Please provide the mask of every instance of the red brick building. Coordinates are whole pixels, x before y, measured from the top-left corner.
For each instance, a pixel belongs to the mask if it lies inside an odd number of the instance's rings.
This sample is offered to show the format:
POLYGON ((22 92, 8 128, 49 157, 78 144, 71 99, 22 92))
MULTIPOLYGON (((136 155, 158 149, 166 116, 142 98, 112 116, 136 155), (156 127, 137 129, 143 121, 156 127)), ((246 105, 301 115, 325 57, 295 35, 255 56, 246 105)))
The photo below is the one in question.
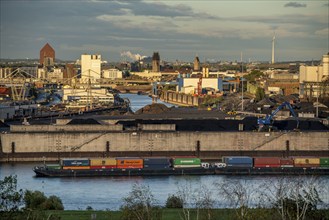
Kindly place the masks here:
POLYGON ((50 66, 54 65, 55 59, 55 50, 47 43, 40 51, 40 65, 46 66, 50 66))

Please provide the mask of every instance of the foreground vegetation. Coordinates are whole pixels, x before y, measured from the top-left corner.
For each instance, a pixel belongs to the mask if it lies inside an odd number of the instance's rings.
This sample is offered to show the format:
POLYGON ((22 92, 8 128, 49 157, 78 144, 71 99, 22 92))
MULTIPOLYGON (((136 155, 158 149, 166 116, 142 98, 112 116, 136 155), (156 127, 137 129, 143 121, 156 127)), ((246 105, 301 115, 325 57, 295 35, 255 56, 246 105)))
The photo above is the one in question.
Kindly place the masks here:
POLYGON ((164 207, 160 207, 158 202, 154 197, 149 187, 135 183, 127 196, 122 199, 123 203, 119 211, 94 211, 92 207, 87 207, 85 211, 64 211, 64 207, 60 198, 53 196, 46 197, 41 191, 17 190, 17 181, 15 176, 9 176, 0 181, 0 219, 21 220, 19 219, 36 220, 66 220, 87 219, 154 220, 210 220, 243 219, 248 220, 254 219, 275 220, 279 219, 288 220, 294 219, 299 220, 322 220, 329 219, 329 212, 328 205, 320 199, 319 192, 328 196, 328 187, 318 182, 316 178, 307 179, 299 178, 291 179, 283 178, 269 184, 264 183, 256 186, 251 186, 242 180, 231 180, 218 183, 214 183, 214 188, 210 190, 207 186, 200 184, 197 188, 193 188, 188 180, 184 183, 178 186, 177 192, 173 195, 169 195, 167 199, 164 207), (232 207, 229 209, 218 209, 218 201, 219 197, 221 202, 225 202, 226 206, 232 207))
MULTIPOLYGON (((45 219, 52 220, 88 220, 92 219, 103 220, 122 220, 128 218, 123 218, 123 211, 104 211, 82 210, 78 211, 39 211, 19 212, 7 219, 17 220, 26 219, 41 220, 45 219)), ((236 215, 236 210, 232 209, 211 209, 211 219, 206 215, 204 215, 204 211, 201 211, 202 216, 197 217, 197 210, 193 209, 190 212, 190 220, 226 220, 239 219, 236 215)), ((275 210, 267 209, 249 209, 249 218, 242 218, 252 220, 256 219, 269 220, 273 220, 282 219, 277 215, 275 210)), ((183 214, 183 209, 171 209, 163 208, 159 210, 159 214, 155 220, 177 220, 184 219, 183 214)), ((325 210, 317 210, 314 214, 314 218, 306 218, 308 219, 321 220, 321 219, 325 220, 329 219, 329 210, 327 209, 325 210)), ((0 214, 0 219, 6 219, 5 216, 0 214)), ((295 218, 286 218, 289 219, 297 219, 295 218)), ((131 220, 136 219, 132 217, 131 220)))

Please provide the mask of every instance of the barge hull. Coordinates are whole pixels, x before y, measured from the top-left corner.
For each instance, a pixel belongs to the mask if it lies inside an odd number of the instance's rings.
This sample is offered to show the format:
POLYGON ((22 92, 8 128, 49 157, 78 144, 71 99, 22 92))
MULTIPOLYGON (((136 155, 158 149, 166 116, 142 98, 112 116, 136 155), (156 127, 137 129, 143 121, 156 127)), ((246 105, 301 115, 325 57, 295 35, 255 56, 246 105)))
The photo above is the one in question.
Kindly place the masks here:
POLYGON ((47 169, 43 167, 36 167, 33 169, 37 177, 91 177, 132 176, 154 176, 187 175, 329 175, 329 168, 301 168, 291 167, 269 168, 200 168, 182 168, 180 169, 176 168, 160 169, 156 170, 146 169, 98 169, 92 170, 88 169, 84 170, 74 170, 52 169, 47 169))

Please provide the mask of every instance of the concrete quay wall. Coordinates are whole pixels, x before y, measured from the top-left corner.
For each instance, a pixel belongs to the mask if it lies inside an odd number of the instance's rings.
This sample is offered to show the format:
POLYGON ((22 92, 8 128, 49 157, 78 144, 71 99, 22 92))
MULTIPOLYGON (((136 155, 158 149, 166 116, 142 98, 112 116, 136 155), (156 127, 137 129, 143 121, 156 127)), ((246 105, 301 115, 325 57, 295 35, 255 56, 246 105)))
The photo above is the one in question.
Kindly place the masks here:
POLYGON ((323 151, 325 156, 329 156, 329 132, 273 132, 269 133, 259 132, 197 132, 145 131, 121 131, 113 132, 104 131, 102 132, 38 132, 14 133, 5 133, 1 134, 1 140, 0 151, 3 153, 31 153, 46 152, 50 153, 63 152, 109 152, 114 151, 129 152, 133 151, 140 152, 150 152, 155 151, 159 152, 180 151, 196 151, 197 147, 201 151, 284 151, 288 150, 293 151, 323 151))

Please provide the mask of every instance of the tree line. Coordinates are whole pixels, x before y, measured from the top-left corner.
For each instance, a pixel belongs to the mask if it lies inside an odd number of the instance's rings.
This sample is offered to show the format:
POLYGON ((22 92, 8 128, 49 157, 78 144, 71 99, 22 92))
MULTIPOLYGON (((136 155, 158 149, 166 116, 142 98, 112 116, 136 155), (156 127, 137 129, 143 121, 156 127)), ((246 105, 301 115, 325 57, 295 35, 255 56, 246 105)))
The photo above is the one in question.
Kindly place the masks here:
MULTIPOLYGON (((306 220, 328 219, 328 210, 329 206, 328 196, 322 201, 323 196, 329 195, 329 187, 318 178, 314 177, 280 177, 260 182, 256 185, 249 185, 246 179, 229 178, 219 182, 214 182, 211 186, 202 184, 193 187, 188 178, 184 181, 177 185, 177 191, 173 194, 168 195, 165 205, 160 206, 158 201, 154 196, 149 186, 137 183, 133 184, 130 192, 122 199, 123 203, 120 209, 122 220, 161 220, 165 209, 172 209, 179 210, 180 220, 206 220, 225 219, 215 210, 230 210, 229 219, 236 219, 247 220, 251 219, 290 220, 306 220)), ((45 210, 65 210, 61 199, 55 196, 45 196, 43 192, 17 189, 17 176, 8 176, 0 181, 0 219, 45 219, 54 220, 60 218, 56 216, 47 215, 45 210)), ((88 206, 86 210, 92 210, 92 206, 88 206)))

